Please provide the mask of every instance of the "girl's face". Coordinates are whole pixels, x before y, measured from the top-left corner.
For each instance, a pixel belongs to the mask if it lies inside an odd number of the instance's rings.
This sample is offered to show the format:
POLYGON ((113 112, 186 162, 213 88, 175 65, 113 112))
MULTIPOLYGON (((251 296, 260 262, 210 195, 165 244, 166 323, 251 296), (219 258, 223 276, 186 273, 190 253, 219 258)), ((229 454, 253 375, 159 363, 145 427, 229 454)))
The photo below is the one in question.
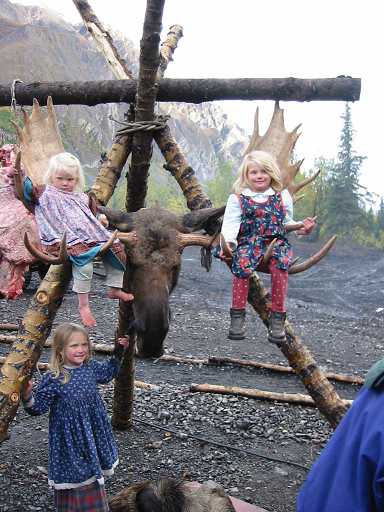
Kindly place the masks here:
POLYGON ((87 339, 82 332, 74 332, 70 337, 66 344, 64 348, 64 363, 73 366, 81 366, 89 355, 89 343, 87 339))
POLYGON ((52 177, 52 185, 56 188, 61 191, 68 192, 73 192, 76 187, 78 181, 76 177, 70 173, 64 170, 58 170, 52 177))
POLYGON ((271 183, 271 178, 267 172, 257 163, 249 163, 247 171, 247 180, 252 191, 257 192, 264 192, 270 187, 271 183))

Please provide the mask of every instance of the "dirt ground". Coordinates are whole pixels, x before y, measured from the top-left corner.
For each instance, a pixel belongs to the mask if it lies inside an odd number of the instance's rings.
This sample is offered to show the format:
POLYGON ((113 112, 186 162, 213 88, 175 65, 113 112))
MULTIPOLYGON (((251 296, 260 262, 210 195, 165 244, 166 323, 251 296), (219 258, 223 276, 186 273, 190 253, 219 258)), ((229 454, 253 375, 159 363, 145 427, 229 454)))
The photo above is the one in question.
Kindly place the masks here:
MULTIPOLYGON (((296 376, 282 376, 265 371, 227 366, 221 368, 139 360, 135 378, 159 385, 156 391, 137 390, 134 414, 134 428, 128 432, 116 432, 120 453, 120 463, 114 476, 107 481, 107 490, 110 495, 130 482, 170 475, 201 481, 213 480, 224 486, 228 493, 273 512, 294 512, 297 492, 313 462, 331 434, 329 425, 316 409, 230 396, 189 393, 190 383, 207 383, 240 386, 268 390, 307 393, 301 382, 296 376)), ((288 312, 290 320, 320 366, 330 371, 364 376, 366 370, 383 354, 384 295, 384 259, 381 252, 362 248, 343 247, 340 243, 322 263, 307 272, 290 278, 288 312)), ((215 261, 210 274, 200 267, 198 249, 190 248, 185 253, 178 287, 171 298, 173 321, 166 343, 167 353, 194 357, 227 356, 287 364, 278 348, 267 342, 265 327, 250 308, 247 315, 247 340, 234 342, 227 339, 230 299, 230 274, 224 265, 215 261)), ((48 417, 28 417, 21 409, 10 428, 11 438, 0 447, 0 511, 52 510, 52 497, 46 483, 48 417)), ((99 342, 110 342, 116 320, 117 304, 104 297, 103 279, 94 277, 92 301, 99 325, 92 333, 92 340, 99 342)), ((35 275, 25 297, 17 302, 0 301, 0 322, 20 320, 39 281, 35 275)), ((75 294, 68 292, 55 323, 66 320, 78 321, 75 294)), ((354 398, 359 387, 340 383, 337 388, 341 397, 354 398)), ((313 244, 294 242, 296 255, 308 255, 317 249, 313 244)), ((112 384, 101 389, 107 404, 111 408, 112 384)), ((4 345, 0 349, 4 354, 8 349, 4 345)))

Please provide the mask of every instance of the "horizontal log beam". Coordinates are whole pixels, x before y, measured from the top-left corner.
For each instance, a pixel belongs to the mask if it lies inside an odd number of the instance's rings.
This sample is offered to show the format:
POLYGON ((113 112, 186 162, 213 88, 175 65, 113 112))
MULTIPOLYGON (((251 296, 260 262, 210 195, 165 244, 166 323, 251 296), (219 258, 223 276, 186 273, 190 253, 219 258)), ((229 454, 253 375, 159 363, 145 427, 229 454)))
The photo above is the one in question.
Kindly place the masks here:
MULTIPOLYGON (((355 101, 360 99, 361 80, 357 78, 346 77, 315 79, 300 79, 289 77, 287 78, 275 78, 207 79, 162 79, 159 83, 157 100, 161 102, 176 102, 199 103, 218 100, 249 100, 316 101, 355 101)), ((31 105, 34 97, 42 105, 46 103, 47 96, 51 95, 55 105, 62 105, 79 104, 91 106, 105 103, 134 102, 137 84, 137 80, 107 80, 105 81, 71 82, 47 82, 17 83, 15 87, 15 95, 17 103, 21 105, 31 105)), ((0 106, 10 106, 12 98, 11 94, 12 84, 0 84, 0 106)))

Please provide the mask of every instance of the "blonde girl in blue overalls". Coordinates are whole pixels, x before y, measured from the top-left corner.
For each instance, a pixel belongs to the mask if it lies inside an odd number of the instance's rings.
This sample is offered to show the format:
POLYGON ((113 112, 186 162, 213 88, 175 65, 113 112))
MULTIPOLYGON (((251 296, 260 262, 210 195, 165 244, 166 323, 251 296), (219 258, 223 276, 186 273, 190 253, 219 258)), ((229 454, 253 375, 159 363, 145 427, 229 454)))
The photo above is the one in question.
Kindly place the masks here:
POLYGON ((237 340, 245 338, 245 309, 247 301, 249 285, 249 278, 254 271, 261 270, 271 274, 271 313, 268 337, 269 341, 277 343, 285 338, 285 329, 286 309, 285 302, 288 286, 288 270, 292 260, 292 251, 287 236, 288 231, 296 230, 298 234, 310 234, 315 224, 315 219, 309 217, 298 223, 293 220, 293 201, 287 189, 283 190, 281 172, 273 156, 263 151, 252 151, 245 156, 239 169, 237 178, 232 187, 233 193, 229 196, 224 216, 221 234, 232 254, 231 270, 233 274, 231 321, 228 338, 237 340), (271 240, 275 240, 270 260, 264 264, 263 259, 271 240))

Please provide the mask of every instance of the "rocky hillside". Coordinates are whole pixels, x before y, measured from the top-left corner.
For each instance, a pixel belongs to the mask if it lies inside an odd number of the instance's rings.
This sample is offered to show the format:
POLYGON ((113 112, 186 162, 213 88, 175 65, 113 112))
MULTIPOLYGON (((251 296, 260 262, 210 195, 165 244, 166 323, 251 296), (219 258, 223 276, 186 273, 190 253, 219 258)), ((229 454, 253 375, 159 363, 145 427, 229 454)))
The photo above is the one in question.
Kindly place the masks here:
MULTIPOLYGON (((113 78, 103 58, 99 53, 83 26, 74 26, 63 20, 56 12, 36 7, 29 7, 13 4, 8 0, 0 0, 0 31, 1 83, 8 83, 17 78, 26 82, 38 81, 93 80, 113 78)), ((237 163, 249 139, 240 128, 230 121, 220 107, 212 103, 197 106, 188 104, 162 104, 161 108, 172 115, 171 128, 177 140, 200 179, 205 180, 212 177, 219 162, 231 160, 237 163)), ((115 127, 109 117, 122 118, 127 105, 108 104, 94 107, 62 106, 58 107, 60 127, 66 148, 78 155, 84 165, 86 171, 90 176, 95 173, 100 153, 109 149, 115 127)), ((138 53, 132 42, 125 38, 120 34, 114 34, 121 53, 134 73, 137 73, 138 53)), ((160 167, 162 163, 162 156, 155 150, 155 166, 160 167)))

